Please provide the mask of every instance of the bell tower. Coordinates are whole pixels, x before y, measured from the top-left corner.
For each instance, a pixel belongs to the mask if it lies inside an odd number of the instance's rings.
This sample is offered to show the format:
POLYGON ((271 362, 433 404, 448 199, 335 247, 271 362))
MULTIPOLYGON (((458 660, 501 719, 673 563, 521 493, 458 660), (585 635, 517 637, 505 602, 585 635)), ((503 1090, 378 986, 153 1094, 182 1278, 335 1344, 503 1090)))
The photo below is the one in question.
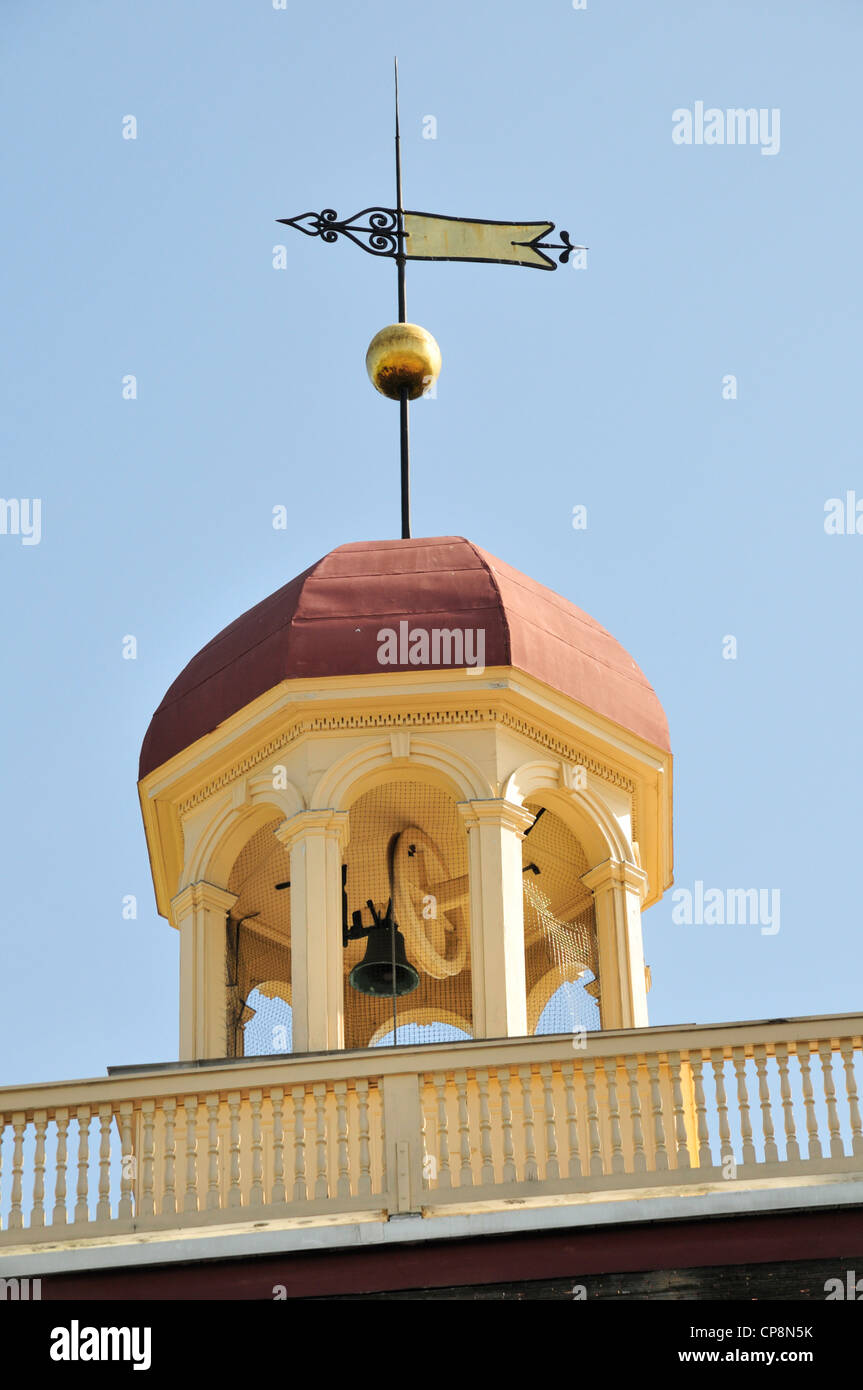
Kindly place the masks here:
POLYGON ((441 369, 441 350, 428 330, 407 320, 406 263, 410 260, 483 262, 553 271, 580 251, 565 230, 552 242, 553 223, 496 222, 413 212, 403 205, 397 62, 395 66, 395 205, 340 218, 333 208, 277 220, 308 237, 349 242, 396 268, 398 320, 374 334, 365 359, 375 390, 399 405, 401 540, 341 546, 225 629, 186 667, 155 713, 141 754, 140 793, 159 909, 181 934, 181 1057, 187 1059, 290 1050, 302 1053, 414 1042, 521 1037, 534 1033, 640 1027, 648 1023, 641 913, 671 882, 671 762, 666 719, 647 679, 613 637, 579 609, 460 537, 411 538, 409 405, 433 388, 441 369))
POLYGON ((666 721, 656 696, 639 669, 611 635, 576 607, 460 537, 345 544, 237 620, 190 661, 153 716, 142 750, 139 787, 159 910, 180 933, 180 1055, 185 1059, 365 1048, 384 1044, 639 1027, 648 1022, 641 913, 671 881, 671 764, 666 721))

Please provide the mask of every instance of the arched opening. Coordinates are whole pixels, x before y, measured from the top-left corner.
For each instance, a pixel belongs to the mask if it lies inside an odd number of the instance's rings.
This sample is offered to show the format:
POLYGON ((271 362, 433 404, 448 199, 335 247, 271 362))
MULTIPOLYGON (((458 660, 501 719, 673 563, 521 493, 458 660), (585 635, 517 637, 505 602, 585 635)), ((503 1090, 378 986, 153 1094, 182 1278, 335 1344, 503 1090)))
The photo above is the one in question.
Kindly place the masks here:
POLYGON ((293 1029, 292 1008, 290 1002, 291 988, 289 982, 274 980, 262 982, 251 990, 244 1002, 242 1021, 243 1035, 242 1056, 261 1056, 293 1052, 293 1029))
POLYGON ((525 807, 537 817, 522 841, 526 979, 528 998, 528 1028, 535 1033, 600 1030, 597 940, 593 896, 581 879, 591 866, 581 844, 559 815, 535 802, 526 800, 525 807))
POLYGON ((598 1031, 601 1025, 598 1000, 589 993, 588 986, 595 981, 592 971, 587 971, 578 981, 566 980, 559 984, 540 1012, 534 1031, 538 1035, 598 1031))
MULTIPOLYGON (((405 1005, 398 1017, 397 1044, 441 1043, 472 1039, 469 1020, 455 1013, 427 1008, 415 1008, 405 1005)), ((395 1038, 391 1019, 380 1026, 371 1037, 368 1045, 372 1047, 392 1046, 395 1038)))
MULTIPOLYGON (((436 785, 413 779, 385 782, 362 793, 349 809, 350 831, 345 855, 348 921, 359 911, 365 926, 370 925, 369 899, 382 914, 391 898, 395 920, 404 937, 407 959, 421 977, 418 988, 396 1001, 400 1043, 402 1038, 401 1018, 414 1020, 416 1027, 428 1028, 435 1021, 454 1016, 472 1026, 467 834, 454 798, 436 785)), ((349 1048, 373 1046, 373 1039, 392 1029, 393 998, 375 997, 357 991, 347 982, 351 969, 365 959, 370 939, 351 940, 344 954, 345 994, 345 1045, 349 1048)))
MULTIPOLYGON (((404 1024, 398 1023, 396 1045, 410 1045, 429 1044, 465 1040, 469 1040, 472 1035, 452 1025, 436 1021, 426 1024, 410 1021, 404 1024)), ((372 1041, 370 1045, 374 1047, 392 1046, 395 1038, 391 1027, 388 1032, 372 1041)))
POLYGON ((237 896, 228 920, 226 962, 227 1028, 227 1056, 265 1055, 292 1051, 291 968, 291 891, 289 885, 290 860, 288 851, 273 833, 283 817, 276 811, 272 819, 252 833, 235 860, 226 887, 237 896))

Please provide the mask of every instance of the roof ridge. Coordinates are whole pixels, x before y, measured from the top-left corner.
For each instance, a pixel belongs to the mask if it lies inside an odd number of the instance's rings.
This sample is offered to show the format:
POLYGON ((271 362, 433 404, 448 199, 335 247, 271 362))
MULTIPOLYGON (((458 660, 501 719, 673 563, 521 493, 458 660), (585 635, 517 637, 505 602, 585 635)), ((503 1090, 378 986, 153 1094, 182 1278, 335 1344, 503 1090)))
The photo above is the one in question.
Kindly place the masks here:
POLYGON ((499 610, 502 617, 506 639, 506 648, 507 664, 512 665, 512 646, 509 616, 503 598, 497 578, 492 567, 489 563, 489 559, 494 559, 473 542, 465 538, 467 544, 472 550, 488 573, 497 596, 499 610))

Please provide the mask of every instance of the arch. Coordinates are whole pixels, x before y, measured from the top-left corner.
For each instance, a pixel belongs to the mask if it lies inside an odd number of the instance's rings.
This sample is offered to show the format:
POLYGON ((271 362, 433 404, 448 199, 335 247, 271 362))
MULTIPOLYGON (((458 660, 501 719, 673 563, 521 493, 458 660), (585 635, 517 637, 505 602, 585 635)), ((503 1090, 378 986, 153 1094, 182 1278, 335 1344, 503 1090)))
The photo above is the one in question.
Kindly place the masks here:
POLYGON ((241 1017, 244 1043, 243 1055, 247 1057, 289 1053, 293 1050, 292 1042, 293 1034, 293 1012, 292 989, 289 980, 270 979, 254 985, 243 1002, 243 1014, 248 1013, 248 1017, 241 1017), (263 1020, 259 1017, 261 1010, 252 1006, 249 1001, 256 992, 268 1000, 279 1000, 287 1007, 287 1014, 284 1021, 271 1025, 272 1035, 270 1040, 274 1045, 267 1050, 259 1052, 249 1051, 246 1044, 248 1026, 257 1019, 257 1028, 263 1027, 263 1020), (290 1040, 287 1032, 290 1027, 290 1040))
POLYGON ((247 779, 207 804, 208 815, 191 815, 184 824, 183 830, 186 841, 186 860, 180 888, 202 879, 220 886, 226 886, 233 864, 246 841, 269 820, 289 817, 304 809, 303 798, 295 785, 289 781, 284 788, 273 788, 271 773, 267 772, 247 779))
POLYGON ((391 738, 383 737, 369 742, 335 762, 324 773, 316 786, 310 805, 345 811, 364 792, 387 781, 408 780, 427 780, 457 800, 485 799, 493 797, 495 793, 488 779, 473 761, 445 744, 429 738, 416 738, 412 733, 407 757, 394 759, 391 738))
POLYGON ((521 765, 506 780, 503 794, 506 799, 522 806, 529 800, 556 812, 581 843, 592 868, 611 857, 638 866, 631 841, 614 813, 602 797, 601 785, 595 776, 587 774, 585 787, 579 784, 570 765, 551 759, 538 759, 521 765))
POLYGON ((529 1034, 534 1035, 540 1019, 547 1005, 562 984, 576 983, 586 974, 591 973, 586 969, 574 974, 563 965, 554 965, 538 981, 528 995, 527 1004, 527 1025, 529 1034))
MULTIPOLYGON (((471 1022, 452 1010, 423 1007, 424 1008, 399 1008, 397 1022, 399 1028, 412 1024, 428 1026, 434 1023, 441 1023, 458 1029, 466 1034, 469 1039, 473 1037, 471 1022)), ((365 1046, 374 1047, 383 1038, 392 1032, 392 1019, 390 1018, 375 1029, 365 1046)))

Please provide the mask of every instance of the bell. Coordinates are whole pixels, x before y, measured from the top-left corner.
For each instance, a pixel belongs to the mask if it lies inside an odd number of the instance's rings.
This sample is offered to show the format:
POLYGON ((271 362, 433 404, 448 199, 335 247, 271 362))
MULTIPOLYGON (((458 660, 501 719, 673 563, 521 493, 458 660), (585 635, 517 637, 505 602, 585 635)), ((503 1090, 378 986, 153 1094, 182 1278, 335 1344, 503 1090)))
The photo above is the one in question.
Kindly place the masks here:
POLYGON ((405 995, 415 990, 420 984, 420 974, 407 960, 404 936, 389 914, 379 919, 375 927, 368 930, 368 941, 365 959, 350 970, 349 984, 359 992, 374 997, 389 997, 405 995), (395 958, 395 979, 393 971, 393 954, 395 958), (393 952, 393 931, 395 935, 395 948, 393 952))

